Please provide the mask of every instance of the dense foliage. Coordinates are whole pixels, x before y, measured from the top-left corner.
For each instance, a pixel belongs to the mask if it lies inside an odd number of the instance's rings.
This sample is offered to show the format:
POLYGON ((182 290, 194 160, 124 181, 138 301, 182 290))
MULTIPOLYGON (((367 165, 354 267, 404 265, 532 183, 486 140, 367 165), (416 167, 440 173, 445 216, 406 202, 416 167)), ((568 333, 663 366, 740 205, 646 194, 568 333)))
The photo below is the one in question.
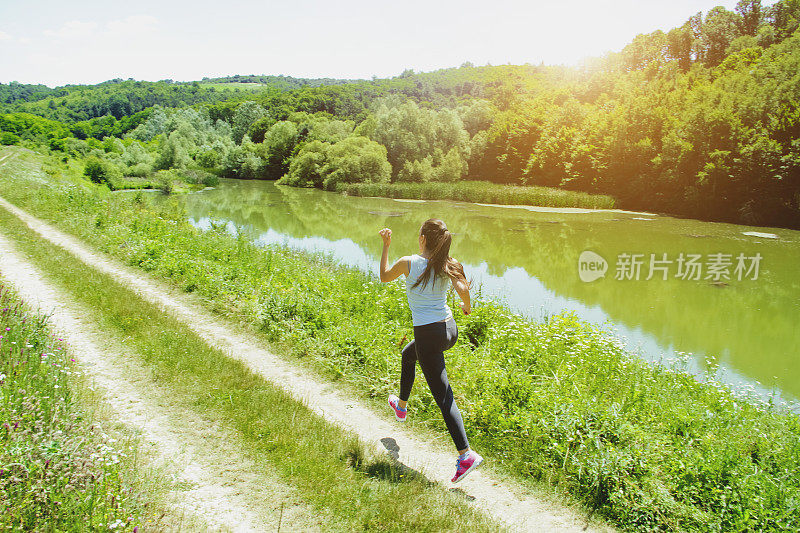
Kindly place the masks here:
MULTIPOLYGON (((614 196, 619 207, 752 224, 800 227, 800 0, 781 0, 765 8, 759 0, 740 0, 734 12, 721 7, 692 16, 681 27, 639 35, 621 50, 575 68, 535 66, 463 66, 426 73, 405 72, 391 80, 300 80, 279 76, 237 76, 191 83, 112 81, 93 86, 46 87, 20 84, 0 85, 0 126, 4 145, 39 136, 62 138, 65 129, 77 139, 116 137, 136 142, 121 171, 143 175, 164 168, 201 168, 223 176, 282 180, 287 184, 330 188, 333 182, 384 182, 385 161, 390 167, 389 182, 451 182, 474 179, 510 184, 546 186, 614 196), (23 120, 21 112, 63 122, 51 135, 2 125, 23 120), (336 159, 346 161, 350 170, 334 175, 327 153, 335 146, 336 159), (220 86, 239 87, 258 83, 258 90, 219 90, 220 86), (364 140, 345 140, 349 135, 382 144, 386 156, 364 140), (358 164, 367 149, 371 163, 358 164)), ((68 153, 91 151, 73 142, 64 150, 68 153)))

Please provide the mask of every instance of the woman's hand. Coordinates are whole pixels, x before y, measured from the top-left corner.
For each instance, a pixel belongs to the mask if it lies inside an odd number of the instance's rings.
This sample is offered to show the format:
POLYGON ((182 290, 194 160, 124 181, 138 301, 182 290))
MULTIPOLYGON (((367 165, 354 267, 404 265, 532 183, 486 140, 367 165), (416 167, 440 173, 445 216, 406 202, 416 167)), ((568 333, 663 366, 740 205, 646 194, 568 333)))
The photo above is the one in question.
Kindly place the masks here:
POLYGON ((380 229, 379 233, 383 241, 384 246, 387 247, 390 245, 391 239, 391 229, 387 228, 385 228, 381 230, 380 229))
POLYGON ((464 302, 462 302, 459 304, 462 310, 465 315, 469 315, 471 311, 470 306, 470 305, 464 302))

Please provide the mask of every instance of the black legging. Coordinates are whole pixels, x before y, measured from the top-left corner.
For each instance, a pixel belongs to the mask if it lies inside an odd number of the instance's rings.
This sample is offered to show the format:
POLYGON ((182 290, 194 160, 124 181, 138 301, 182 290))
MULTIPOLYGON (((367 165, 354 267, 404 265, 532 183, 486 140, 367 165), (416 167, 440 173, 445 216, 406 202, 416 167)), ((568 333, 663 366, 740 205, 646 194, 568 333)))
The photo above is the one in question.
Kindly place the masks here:
POLYGON ((452 317, 444 322, 437 322, 420 326, 414 326, 414 339, 406 345, 402 351, 402 364, 399 399, 404 401, 408 400, 415 377, 415 366, 418 361, 434 398, 439 407, 457 450, 462 450, 468 448, 468 443, 461 414, 454 400, 453 393, 447 377, 443 352, 451 348, 456 342, 458 335, 457 325, 452 317))

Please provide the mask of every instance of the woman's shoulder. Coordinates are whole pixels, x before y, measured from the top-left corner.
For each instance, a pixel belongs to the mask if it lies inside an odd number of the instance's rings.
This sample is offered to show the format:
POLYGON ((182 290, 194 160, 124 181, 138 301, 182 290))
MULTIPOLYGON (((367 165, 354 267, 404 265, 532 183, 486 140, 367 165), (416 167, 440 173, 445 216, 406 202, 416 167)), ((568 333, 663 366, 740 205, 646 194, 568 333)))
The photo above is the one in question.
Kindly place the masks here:
POLYGON ((403 256, 407 259, 408 263, 409 277, 413 273, 414 280, 424 270, 427 263, 427 259, 422 256, 415 253, 408 256, 403 256))

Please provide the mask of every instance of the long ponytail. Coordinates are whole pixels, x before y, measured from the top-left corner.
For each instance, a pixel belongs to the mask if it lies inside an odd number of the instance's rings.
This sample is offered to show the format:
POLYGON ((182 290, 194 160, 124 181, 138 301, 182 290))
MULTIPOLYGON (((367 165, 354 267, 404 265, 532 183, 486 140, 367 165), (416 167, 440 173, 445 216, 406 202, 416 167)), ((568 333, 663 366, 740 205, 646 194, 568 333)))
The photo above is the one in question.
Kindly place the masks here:
POLYGON ((425 237, 426 247, 430 254, 427 264, 421 275, 411 287, 414 288, 421 284, 424 289, 432 276, 439 277, 446 275, 454 282, 462 280, 471 288, 471 283, 466 280, 463 266, 449 255, 452 237, 445 224, 442 220, 432 218, 424 221, 419 234, 425 237))

